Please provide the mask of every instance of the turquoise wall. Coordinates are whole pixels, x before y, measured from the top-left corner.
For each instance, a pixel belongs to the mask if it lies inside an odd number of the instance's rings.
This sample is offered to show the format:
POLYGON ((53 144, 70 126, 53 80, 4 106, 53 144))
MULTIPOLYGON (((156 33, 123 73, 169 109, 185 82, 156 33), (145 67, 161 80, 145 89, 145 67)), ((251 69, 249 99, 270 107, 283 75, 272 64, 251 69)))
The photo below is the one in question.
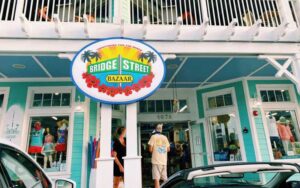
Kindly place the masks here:
MULTIPOLYGON (((205 135, 204 126, 201 122, 200 126, 201 136, 201 140, 203 152, 203 154, 207 154, 205 155, 202 156, 207 156, 208 153, 207 152, 206 144, 204 143, 206 143, 205 140, 205 135)), ((204 165, 208 165, 208 162, 207 157, 204 157, 203 159, 204 165)))
MULTIPOLYGON (((89 111, 90 109, 89 125, 90 123, 89 128, 89 138, 94 138, 95 136, 97 137, 96 133, 97 127, 97 107, 98 103, 92 100, 90 102, 90 108, 89 111)), ((91 171, 90 159, 89 161, 88 166, 87 177, 87 181, 88 179, 87 184, 89 188, 89 179, 91 171)))
POLYGON ((75 181, 76 181, 77 187, 81 188, 80 187, 81 183, 82 163, 82 155, 83 149, 82 144, 83 142, 84 114, 83 112, 77 112, 74 114, 74 118, 73 139, 73 144, 71 169, 72 174, 71 175, 71 179, 75 181))
POLYGON ((219 86, 209 88, 201 89, 196 92, 199 112, 199 118, 204 118, 204 107, 202 98, 202 94, 209 92, 215 91, 232 87, 234 88, 236 95, 238 112, 239 112, 240 121, 241 129, 246 128, 249 130, 248 133, 242 133, 247 160, 249 162, 251 162, 256 161, 255 154, 252 137, 250 124, 248 116, 247 105, 246 107, 245 93, 244 93, 242 81, 241 81, 233 83, 227 84, 226 84, 219 86))
MULTIPOLYGON (((28 87, 35 87, 68 86, 74 86, 72 82, 9 82, 5 83, 1 82, 0 87, 8 87, 10 88, 9 92, 7 110, 11 106, 16 104, 20 105, 23 110, 25 110, 26 106, 27 95, 28 87)), ((71 173, 71 179, 77 183, 77 187, 81 188, 80 187, 81 181, 82 154, 83 140, 83 133, 84 113, 75 113, 74 119, 74 123, 73 146, 72 154, 71 173)), ((84 101, 84 96, 76 90, 75 97, 76 101, 79 95, 81 101, 84 101)))

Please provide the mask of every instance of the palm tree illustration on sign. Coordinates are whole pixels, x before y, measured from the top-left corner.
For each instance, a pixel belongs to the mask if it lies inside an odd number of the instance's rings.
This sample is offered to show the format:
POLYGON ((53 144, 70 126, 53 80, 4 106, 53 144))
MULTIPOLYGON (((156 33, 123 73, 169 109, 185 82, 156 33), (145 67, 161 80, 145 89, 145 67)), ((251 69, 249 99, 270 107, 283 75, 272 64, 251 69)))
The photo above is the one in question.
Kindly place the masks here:
POLYGON ((90 50, 88 50, 84 52, 81 56, 82 61, 85 62, 90 62, 91 60, 91 59, 95 58, 97 62, 97 60, 102 58, 101 57, 97 52, 93 52, 90 50))
POLYGON ((153 53, 155 52, 147 51, 145 54, 146 58, 148 61, 148 63, 152 62, 153 63, 157 60, 157 56, 153 53))
POLYGON ((142 52, 142 53, 139 54, 138 59, 139 60, 144 61, 142 60, 147 59, 147 54, 142 52))

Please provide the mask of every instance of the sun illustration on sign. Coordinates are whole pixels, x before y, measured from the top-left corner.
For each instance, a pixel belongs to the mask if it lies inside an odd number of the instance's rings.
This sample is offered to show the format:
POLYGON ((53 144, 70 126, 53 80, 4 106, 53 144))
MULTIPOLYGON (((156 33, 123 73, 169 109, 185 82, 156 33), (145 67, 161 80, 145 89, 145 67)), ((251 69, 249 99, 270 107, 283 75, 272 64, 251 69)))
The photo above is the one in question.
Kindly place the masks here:
POLYGON ((157 56, 154 52, 150 51, 143 51, 135 47, 128 45, 119 44, 115 45, 111 45, 100 48, 95 51, 88 50, 84 51, 81 55, 81 61, 86 64, 86 72, 83 73, 82 76, 88 88, 92 88, 97 89, 99 93, 104 93, 109 96, 113 97, 120 94, 123 94, 127 96, 131 95, 134 92, 138 92, 142 89, 151 87, 152 81, 155 76, 152 71, 152 66, 157 60, 157 56))

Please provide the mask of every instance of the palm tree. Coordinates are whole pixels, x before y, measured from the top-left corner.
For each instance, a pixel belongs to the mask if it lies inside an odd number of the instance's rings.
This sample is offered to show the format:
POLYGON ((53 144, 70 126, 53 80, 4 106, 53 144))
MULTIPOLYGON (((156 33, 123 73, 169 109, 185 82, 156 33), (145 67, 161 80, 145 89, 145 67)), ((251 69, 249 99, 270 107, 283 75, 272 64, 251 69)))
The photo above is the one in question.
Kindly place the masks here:
POLYGON ((82 61, 86 62, 90 62, 92 60, 90 59, 96 58, 96 62, 98 59, 101 59, 101 57, 97 52, 93 52, 90 50, 88 50, 84 52, 81 56, 82 61))
POLYGON ((81 58, 83 62, 90 62, 91 59, 93 55, 93 52, 90 50, 88 50, 84 52, 81 56, 81 58))
POLYGON ((154 63, 157 59, 157 58, 155 54, 154 53, 154 52, 149 51, 145 53, 149 64, 150 62, 154 63))
POLYGON ((100 54, 96 52, 92 52, 91 57, 91 58, 95 58, 96 60, 97 61, 99 60, 97 59, 101 59, 101 55, 100 54))
POLYGON ((139 54, 138 59, 139 60, 144 61, 142 60, 147 59, 147 54, 142 52, 142 53, 139 54))

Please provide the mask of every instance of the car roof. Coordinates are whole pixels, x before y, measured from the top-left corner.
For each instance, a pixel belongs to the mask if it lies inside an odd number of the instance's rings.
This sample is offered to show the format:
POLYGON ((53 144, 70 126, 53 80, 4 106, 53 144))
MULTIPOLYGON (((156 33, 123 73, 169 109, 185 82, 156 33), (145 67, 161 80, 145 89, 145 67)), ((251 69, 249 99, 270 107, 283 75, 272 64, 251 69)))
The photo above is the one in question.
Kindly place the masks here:
POLYGON ((221 164, 211 165, 200 167, 192 168, 180 171, 174 174, 176 176, 181 176, 185 179, 191 179, 194 177, 205 176, 209 174, 215 174, 224 172, 235 173, 251 172, 255 172, 263 170, 288 170, 296 172, 300 172, 300 166, 296 164, 292 163, 272 162, 241 162, 237 163, 231 163, 221 164))

